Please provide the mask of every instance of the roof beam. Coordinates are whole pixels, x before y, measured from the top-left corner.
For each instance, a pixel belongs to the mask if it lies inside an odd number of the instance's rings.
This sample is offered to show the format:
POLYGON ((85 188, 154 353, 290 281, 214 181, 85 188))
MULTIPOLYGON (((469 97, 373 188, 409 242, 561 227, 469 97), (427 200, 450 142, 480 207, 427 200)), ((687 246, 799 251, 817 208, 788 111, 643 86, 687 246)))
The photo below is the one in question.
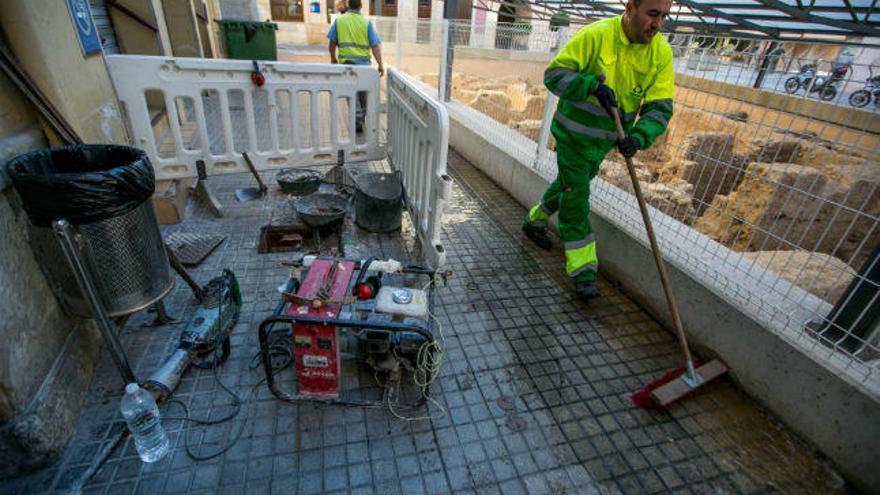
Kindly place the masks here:
MULTIPOLYGON (((799 33, 844 35, 853 34, 876 37, 880 35, 880 22, 868 21, 880 0, 873 0, 869 7, 853 5, 852 0, 841 0, 837 6, 816 7, 816 0, 795 0, 796 4, 780 0, 755 0, 754 5, 730 0, 711 2, 704 0, 678 0, 678 5, 691 12, 679 11, 667 20, 669 26, 685 26, 698 32, 727 33, 731 36, 742 37, 741 33, 731 33, 735 29, 758 31, 770 37, 779 37, 780 33, 799 33), (813 26, 806 29, 781 28, 757 23, 761 21, 777 21, 781 20, 808 23, 813 26), (846 13, 852 20, 821 17, 810 12, 812 8, 817 12, 831 12, 846 13), (704 23, 677 21, 677 15, 692 16, 704 23), (722 19, 734 25, 720 25, 707 19, 712 18, 722 19), (753 14, 736 13, 736 9, 766 12, 753 14), (732 9, 726 13, 719 9, 732 9), (786 18, 774 13, 785 14, 786 18)), ((539 15, 540 9, 546 12, 565 12, 576 18, 591 20, 621 14, 621 4, 601 1, 581 0, 521 0, 520 4, 527 4, 535 7, 533 18, 544 18, 546 15, 539 15)), ((495 0, 500 5, 517 5, 516 0, 495 0)))
POLYGON ((805 10, 793 7, 778 0, 759 0, 765 5, 786 13, 797 19, 807 22, 817 23, 840 28, 848 30, 852 32, 870 36, 880 36, 880 29, 869 24, 816 17, 811 15, 805 10))
POLYGON ((722 18, 741 26, 749 27, 748 28, 766 33, 771 36, 777 36, 779 32, 777 29, 765 27, 748 21, 748 20, 722 12, 716 9, 714 4, 709 5, 689 0, 679 0, 678 3, 688 7, 692 10, 698 10, 707 15, 714 17, 722 18))
POLYGON ((868 19, 877 4, 877 0, 873 0, 871 5, 870 7, 865 14, 864 21, 864 22, 868 22, 868 19))

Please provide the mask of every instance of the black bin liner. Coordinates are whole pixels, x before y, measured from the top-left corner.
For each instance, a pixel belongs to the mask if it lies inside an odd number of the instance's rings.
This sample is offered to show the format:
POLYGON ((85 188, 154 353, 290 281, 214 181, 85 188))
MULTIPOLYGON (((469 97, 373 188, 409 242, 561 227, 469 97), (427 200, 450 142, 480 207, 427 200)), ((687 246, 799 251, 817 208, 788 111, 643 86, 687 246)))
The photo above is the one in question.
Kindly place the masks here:
POLYGON ((21 155, 7 163, 7 171, 22 201, 22 205, 33 224, 39 227, 50 227, 54 220, 64 218, 73 225, 86 224, 117 217, 132 210, 151 197, 155 190, 155 179, 151 163, 143 151, 134 147, 118 145, 71 145, 41 150, 21 155))

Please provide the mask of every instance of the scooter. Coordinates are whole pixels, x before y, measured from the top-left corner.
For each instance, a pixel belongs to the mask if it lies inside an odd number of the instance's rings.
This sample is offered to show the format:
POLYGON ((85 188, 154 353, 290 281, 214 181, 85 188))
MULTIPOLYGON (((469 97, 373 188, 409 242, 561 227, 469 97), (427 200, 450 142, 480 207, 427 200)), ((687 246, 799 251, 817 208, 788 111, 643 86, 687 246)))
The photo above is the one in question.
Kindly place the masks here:
POLYGON ((783 85, 787 93, 793 94, 802 89, 809 94, 817 93, 820 99, 824 101, 832 101, 837 95, 838 91, 837 86, 845 77, 849 70, 849 66, 841 64, 832 64, 832 69, 829 75, 817 75, 817 68, 816 64, 804 64, 800 69, 798 74, 787 79, 783 85))
POLYGON ((866 107, 873 97, 875 107, 880 107, 880 75, 870 77, 866 80, 865 87, 852 93, 849 98, 849 104, 857 108, 866 107))

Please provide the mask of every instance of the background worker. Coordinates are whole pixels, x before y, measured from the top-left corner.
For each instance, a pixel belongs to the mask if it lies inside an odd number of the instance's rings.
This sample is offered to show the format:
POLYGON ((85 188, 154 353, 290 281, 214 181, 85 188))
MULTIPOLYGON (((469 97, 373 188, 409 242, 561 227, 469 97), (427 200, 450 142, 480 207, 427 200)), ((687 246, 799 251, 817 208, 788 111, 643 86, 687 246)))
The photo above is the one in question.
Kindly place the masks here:
POLYGON ((348 11, 347 5, 345 0, 338 0, 335 4, 336 11, 340 14, 344 14, 348 11))
POLYGON ((665 38, 657 35, 671 9, 672 0, 629 0, 622 15, 596 22, 581 29, 560 51, 545 71, 544 83, 560 100, 550 129, 556 140, 557 176, 538 203, 527 213, 522 227, 525 235, 541 248, 550 249, 552 244, 547 232, 548 218, 558 211, 560 236, 564 244, 567 274, 574 279, 576 295, 584 301, 599 296, 595 281, 599 266, 595 238, 589 220, 590 182, 598 173, 600 163, 616 144, 622 156, 631 157, 639 150, 648 148, 666 129, 672 114, 674 75, 671 49, 665 38), (604 108, 618 106, 627 138, 618 142, 614 122, 604 108))
MULTIPOLYGON (((360 12, 363 0, 348 0, 348 11, 336 19, 333 23, 328 33, 330 58, 332 64, 371 65, 370 52, 378 64, 378 71, 380 76, 384 75, 384 68, 380 46, 381 42, 372 23, 363 16, 360 12), (337 57, 337 47, 339 52, 337 57)), ((358 92, 356 116, 356 132, 362 132, 366 111, 366 92, 358 92)))

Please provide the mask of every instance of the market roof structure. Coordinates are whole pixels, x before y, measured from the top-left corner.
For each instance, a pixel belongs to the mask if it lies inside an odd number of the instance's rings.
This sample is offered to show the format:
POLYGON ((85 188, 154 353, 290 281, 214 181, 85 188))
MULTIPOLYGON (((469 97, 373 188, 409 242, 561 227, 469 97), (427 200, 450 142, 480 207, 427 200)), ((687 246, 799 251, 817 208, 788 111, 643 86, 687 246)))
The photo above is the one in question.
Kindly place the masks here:
MULTIPOLYGON (((676 0, 667 27, 668 31, 691 33, 754 37, 769 37, 775 39, 814 39, 826 37, 880 37, 880 0, 725 0, 719 1, 697 0, 676 0)), ((501 0, 500 5, 518 6, 529 5, 532 11, 531 18, 549 18, 552 14, 566 12, 573 20, 603 18, 623 12, 625 2, 621 0, 596 0, 588 1, 566 0, 501 0)))

